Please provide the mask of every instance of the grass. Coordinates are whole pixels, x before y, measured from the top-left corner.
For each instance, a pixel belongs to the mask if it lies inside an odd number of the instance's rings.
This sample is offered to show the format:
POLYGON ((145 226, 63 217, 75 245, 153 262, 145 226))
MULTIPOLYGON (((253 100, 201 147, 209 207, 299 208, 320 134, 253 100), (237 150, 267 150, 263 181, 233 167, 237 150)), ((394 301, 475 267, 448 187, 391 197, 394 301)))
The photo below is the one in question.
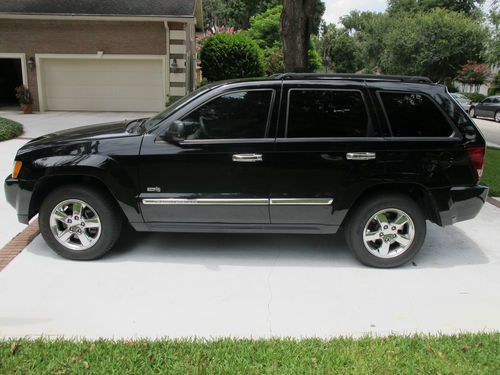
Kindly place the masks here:
POLYGON ((0 118, 0 142, 3 141, 18 137, 19 136, 23 133, 23 129, 22 125, 14 121, 4 118, 0 118))
POLYGON ((180 374, 395 374, 500 374, 500 333, 482 333, 451 336, 392 336, 384 338, 365 337, 360 339, 341 338, 325 341, 317 339, 293 340, 240 340, 224 339, 213 341, 191 340, 127 341, 52 341, 40 339, 33 341, 0 341, 0 374, 125 374, 129 373, 140 374, 157 373, 180 374))
POLYGON ((490 188, 490 195, 496 197, 500 196, 500 150, 488 148, 486 155, 486 161, 482 179, 482 182, 486 183, 490 188))

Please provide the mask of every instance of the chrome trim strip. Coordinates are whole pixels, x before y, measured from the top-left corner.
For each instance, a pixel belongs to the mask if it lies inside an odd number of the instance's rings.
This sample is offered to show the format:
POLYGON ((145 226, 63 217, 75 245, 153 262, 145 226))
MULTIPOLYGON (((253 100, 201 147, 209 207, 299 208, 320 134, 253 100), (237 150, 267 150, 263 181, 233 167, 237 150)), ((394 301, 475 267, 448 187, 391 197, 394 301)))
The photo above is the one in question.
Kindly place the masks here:
POLYGON ((262 198, 238 199, 240 198, 232 199, 194 199, 172 198, 149 198, 141 200, 144 205, 268 205, 269 201, 268 199, 262 198))
POLYGON ((323 205, 327 206, 328 205, 332 205, 334 199, 330 198, 273 198, 269 200, 271 205, 323 205))
POLYGON ((196 199, 174 198, 146 198, 141 201, 145 205, 269 205, 322 205, 327 206, 333 204, 333 198, 274 198, 270 199, 260 198, 251 198, 219 199, 202 198, 196 199))

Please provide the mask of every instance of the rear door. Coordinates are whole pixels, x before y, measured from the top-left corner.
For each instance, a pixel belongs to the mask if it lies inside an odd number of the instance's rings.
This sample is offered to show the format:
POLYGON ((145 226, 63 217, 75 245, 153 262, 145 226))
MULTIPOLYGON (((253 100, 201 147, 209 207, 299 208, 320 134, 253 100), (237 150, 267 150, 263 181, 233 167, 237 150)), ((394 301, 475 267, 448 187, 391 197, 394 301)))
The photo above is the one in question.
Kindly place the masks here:
POLYGON ((365 86, 362 82, 342 81, 284 81, 282 107, 276 147, 276 151, 273 155, 273 167, 270 208, 272 224, 297 225, 315 225, 326 231, 334 231, 341 223, 348 209, 359 193, 379 180, 383 179, 384 170, 383 139, 379 135, 370 107, 370 100, 365 86))

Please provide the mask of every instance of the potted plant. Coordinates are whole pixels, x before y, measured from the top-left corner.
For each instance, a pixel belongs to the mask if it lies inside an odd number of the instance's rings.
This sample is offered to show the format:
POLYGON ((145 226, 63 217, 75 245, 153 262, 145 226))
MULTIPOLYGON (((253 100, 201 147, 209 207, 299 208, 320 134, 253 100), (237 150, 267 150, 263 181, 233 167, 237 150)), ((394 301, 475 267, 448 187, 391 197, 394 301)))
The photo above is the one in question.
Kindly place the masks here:
POLYGON ((24 114, 31 114, 33 111, 33 97, 29 89, 23 85, 21 85, 16 88, 16 98, 18 99, 21 109, 22 110, 24 114))

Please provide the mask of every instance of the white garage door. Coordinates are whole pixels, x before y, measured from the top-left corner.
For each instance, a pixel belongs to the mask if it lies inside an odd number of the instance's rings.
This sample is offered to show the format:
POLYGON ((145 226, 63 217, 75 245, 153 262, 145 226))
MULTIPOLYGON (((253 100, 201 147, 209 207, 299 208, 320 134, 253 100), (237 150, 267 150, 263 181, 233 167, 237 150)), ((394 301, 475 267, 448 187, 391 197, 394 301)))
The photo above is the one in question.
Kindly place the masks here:
POLYGON ((43 73, 42 83, 46 110, 114 111, 161 111, 165 106, 162 60, 135 60, 95 59, 45 59, 41 62, 43 73))

